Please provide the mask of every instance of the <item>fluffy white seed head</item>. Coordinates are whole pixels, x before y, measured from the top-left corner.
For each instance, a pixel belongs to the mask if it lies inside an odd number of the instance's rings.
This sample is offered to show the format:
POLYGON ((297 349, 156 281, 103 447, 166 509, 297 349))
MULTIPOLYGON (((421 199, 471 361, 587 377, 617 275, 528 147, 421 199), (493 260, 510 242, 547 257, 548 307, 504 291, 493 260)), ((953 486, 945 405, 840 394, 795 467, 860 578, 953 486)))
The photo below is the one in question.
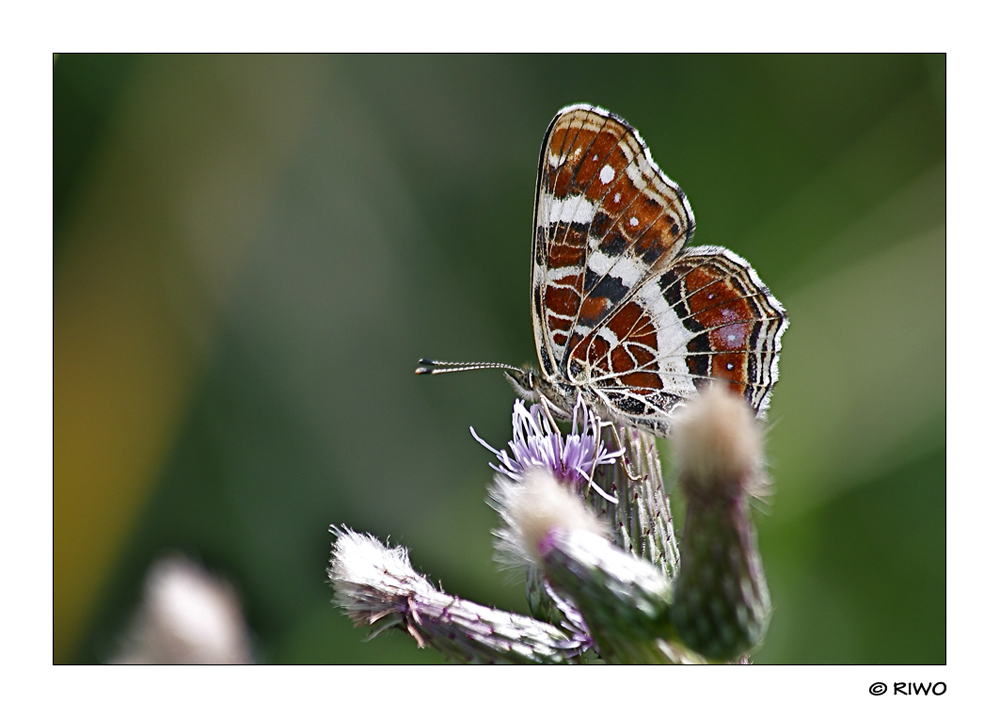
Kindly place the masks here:
POLYGON ((331 565, 328 573, 336 591, 349 599, 357 600, 359 596, 368 597, 374 587, 380 593, 390 594, 394 592, 404 593, 415 588, 433 591, 433 586, 412 568, 406 547, 388 548, 371 535, 360 534, 349 530, 337 531, 338 538, 334 548, 331 565))
POLYGON ((678 411, 672 435, 675 458, 681 482, 688 491, 707 492, 742 489, 756 494, 764 488, 762 431, 751 410, 741 398, 718 384, 712 384, 678 411))
POLYGON ((123 651, 113 659, 114 663, 147 664, 168 664, 251 663, 252 649, 236 592, 228 583, 213 576, 197 564, 180 555, 160 559, 150 570, 146 582, 143 605, 138 613, 124 642, 123 651))
POLYGON ((583 530, 603 536, 607 533, 605 525, 594 516, 577 493, 557 480, 551 473, 541 469, 530 471, 520 483, 497 475, 491 494, 495 506, 504 521, 504 526, 496 533, 499 539, 497 547, 504 563, 521 566, 539 561, 539 548, 546 536, 554 530, 583 530))

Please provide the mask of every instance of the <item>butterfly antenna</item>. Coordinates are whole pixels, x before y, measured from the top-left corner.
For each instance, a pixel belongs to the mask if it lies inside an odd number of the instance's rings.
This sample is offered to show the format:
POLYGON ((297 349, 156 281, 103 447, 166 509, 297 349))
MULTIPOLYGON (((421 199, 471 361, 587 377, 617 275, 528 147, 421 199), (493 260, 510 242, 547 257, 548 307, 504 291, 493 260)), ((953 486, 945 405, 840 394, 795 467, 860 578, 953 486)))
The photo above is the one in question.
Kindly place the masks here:
POLYGON ((415 374, 440 374, 472 370, 487 369, 501 369, 519 374, 523 373, 523 369, 502 363, 488 362, 450 362, 427 359, 419 359, 415 374))

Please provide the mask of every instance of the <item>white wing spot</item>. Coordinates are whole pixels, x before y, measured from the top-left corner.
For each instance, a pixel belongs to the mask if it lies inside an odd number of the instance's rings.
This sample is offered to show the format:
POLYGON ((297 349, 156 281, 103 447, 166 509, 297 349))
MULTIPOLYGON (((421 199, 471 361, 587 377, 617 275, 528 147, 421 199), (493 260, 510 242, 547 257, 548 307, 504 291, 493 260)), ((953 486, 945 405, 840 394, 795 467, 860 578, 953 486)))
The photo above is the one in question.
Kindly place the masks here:
POLYGON ((593 221, 597 209, 595 205, 589 202, 582 194, 561 199, 551 199, 548 209, 548 224, 567 223, 588 223, 593 221))
POLYGON ((727 370, 731 370, 730 371, 734 369, 734 367, 733 363, 727 363, 726 368, 727 366, 727 370))
MULTIPOLYGON (((609 184, 614 177, 614 169, 609 165, 605 165, 602 169, 600 173, 600 177, 601 183, 605 185, 609 184)), ((620 193, 616 195, 616 201, 620 194, 620 193)))
POLYGON ((621 197, 621 193, 615 193, 614 198, 614 202, 616 203, 620 202, 621 197))
POLYGON ((594 251, 588 259, 588 267, 598 275, 609 275, 618 279, 628 288, 634 287, 645 275, 648 268, 640 259, 624 257, 620 258, 613 258, 600 251, 594 251))
POLYGON ((638 219, 634 216, 629 220, 629 224, 634 227, 638 225, 639 223, 638 219))

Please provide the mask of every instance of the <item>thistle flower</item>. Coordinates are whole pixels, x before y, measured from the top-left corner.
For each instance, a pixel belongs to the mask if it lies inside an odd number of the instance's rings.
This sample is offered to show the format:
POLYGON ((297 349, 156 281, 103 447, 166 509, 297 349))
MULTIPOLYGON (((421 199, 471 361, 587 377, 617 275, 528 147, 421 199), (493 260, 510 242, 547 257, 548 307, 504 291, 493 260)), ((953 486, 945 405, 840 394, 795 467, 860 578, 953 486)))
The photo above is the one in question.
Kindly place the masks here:
POLYGON ((594 473, 600 465, 613 464, 625 450, 609 451, 600 438, 601 422, 587 406, 582 397, 578 397, 573 413, 571 431, 565 438, 539 403, 527 409, 523 400, 515 400, 512 422, 513 426, 513 439, 508 443, 513 457, 509 456, 505 450, 496 450, 477 435, 474 429, 470 427, 473 437, 497 457, 498 464, 490 463, 490 467, 500 474, 515 481, 522 481, 532 469, 545 469, 562 482, 580 489, 586 484, 612 504, 618 501, 593 482, 594 473))

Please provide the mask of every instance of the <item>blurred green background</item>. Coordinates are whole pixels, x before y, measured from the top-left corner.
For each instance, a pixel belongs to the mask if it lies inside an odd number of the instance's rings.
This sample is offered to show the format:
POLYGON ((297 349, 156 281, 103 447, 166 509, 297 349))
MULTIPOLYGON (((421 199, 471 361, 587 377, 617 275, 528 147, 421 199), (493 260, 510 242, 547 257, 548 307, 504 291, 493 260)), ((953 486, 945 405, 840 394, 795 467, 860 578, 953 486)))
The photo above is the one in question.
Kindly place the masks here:
POLYGON ((617 56, 59 56, 54 66, 54 270, 55 298, 54 661, 102 662, 115 653, 152 560, 180 549, 232 582, 240 594, 261 662, 439 662, 401 634, 369 641, 329 604, 327 525, 342 523, 410 547, 415 566, 453 594, 524 612, 523 586, 491 562, 492 513, 484 503, 489 455, 469 436, 469 424, 496 447, 509 440, 512 391, 498 372, 419 378, 413 375, 416 358, 534 362, 528 300, 530 226, 537 154, 548 121, 565 104, 590 101, 622 115, 640 130, 658 162, 689 194, 699 224, 694 244, 722 244, 748 258, 791 315, 769 420, 768 452, 777 492, 757 525, 775 611, 758 663, 939 663, 945 660, 945 56, 617 56))

